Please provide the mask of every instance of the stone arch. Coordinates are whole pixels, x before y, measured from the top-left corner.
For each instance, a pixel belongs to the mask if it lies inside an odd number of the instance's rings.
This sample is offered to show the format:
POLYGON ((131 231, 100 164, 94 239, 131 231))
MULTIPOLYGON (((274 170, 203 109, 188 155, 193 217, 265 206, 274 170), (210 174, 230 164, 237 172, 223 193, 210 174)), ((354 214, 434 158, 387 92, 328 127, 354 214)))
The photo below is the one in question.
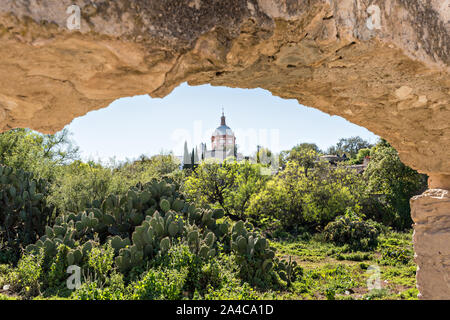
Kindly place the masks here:
POLYGON ((263 88, 282 98, 297 99, 300 103, 346 119, 365 127, 389 141, 398 151, 404 163, 430 176, 428 192, 411 200, 413 218, 415 222, 415 244, 418 285, 422 298, 450 298, 450 198, 449 194, 450 184, 450 67, 450 9, 448 0, 413 1, 407 0, 234 0, 211 1, 201 0, 172 1, 120 0, 111 1, 68 0, 2 0, 0 7, 0 131, 18 127, 28 127, 46 133, 56 132, 73 119, 95 109, 105 107, 117 98, 142 94, 162 98, 183 82, 245 88, 263 88), (76 10, 67 9, 74 4, 80 8, 79 30, 74 17, 76 10))

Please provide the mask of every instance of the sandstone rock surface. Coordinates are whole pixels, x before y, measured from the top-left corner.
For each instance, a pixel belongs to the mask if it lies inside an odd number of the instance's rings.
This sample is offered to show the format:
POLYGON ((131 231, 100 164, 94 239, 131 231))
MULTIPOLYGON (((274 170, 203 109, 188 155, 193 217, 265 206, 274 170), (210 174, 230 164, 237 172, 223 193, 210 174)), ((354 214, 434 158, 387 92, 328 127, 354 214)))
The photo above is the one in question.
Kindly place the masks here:
POLYGON ((411 198, 412 217, 415 222, 413 240, 414 238, 415 262, 418 264, 417 275, 418 288, 420 292, 419 297, 425 299, 450 299, 449 295, 450 289, 450 218, 450 191, 439 189, 429 189, 424 194, 411 198))
POLYGON ((450 209, 448 194, 450 181, 450 0, 150 0, 1 0, 0 5, 0 132, 17 127, 27 127, 46 133, 52 133, 61 129, 73 119, 93 110, 105 107, 118 98, 143 94, 162 98, 183 82, 195 85, 209 83, 213 85, 246 88, 263 88, 282 98, 297 99, 300 104, 319 109, 331 115, 339 115, 385 138, 399 151, 402 161, 423 173, 429 173, 431 190, 411 201, 415 223, 415 243, 419 288, 423 298, 450 297, 449 223, 450 209), (67 9, 75 4, 80 10, 80 30, 73 30, 75 11, 67 9))
POLYGON ((163 97, 185 80, 194 85, 207 83, 240 88, 264 88, 281 97, 297 99, 300 103, 334 115, 339 115, 384 137, 398 149, 404 162, 422 172, 432 174, 450 174, 450 111, 449 107, 450 11, 448 0, 393 0, 379 1, 357 0, 193 0, 189 1, 171 0, 97 0, 2 0, 0 6, 0 130, 26 126, 48 134, 60 130, 74 118, 93 110, 107 106, 117 98, 149 93, 152 97, 163 97), (81 13, 81 30, 69 30, 67 23, 72 14, 66 10, 73 4, 79 5, 81 13))

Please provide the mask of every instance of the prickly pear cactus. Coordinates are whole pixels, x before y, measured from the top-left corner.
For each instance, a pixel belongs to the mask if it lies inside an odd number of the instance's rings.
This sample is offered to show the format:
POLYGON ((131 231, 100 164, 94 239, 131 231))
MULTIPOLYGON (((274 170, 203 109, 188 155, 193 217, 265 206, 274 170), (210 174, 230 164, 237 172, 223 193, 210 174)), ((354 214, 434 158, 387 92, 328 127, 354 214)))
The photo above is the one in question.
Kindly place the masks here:
POLYGON ((192 252, 196 253, 204 259, 208 259, 214 257, 216 253, 214 246, 216 241, 216 237, 212 231, 204 232, 203 237, 199 230, 195 230, 188 231, 187 237, 187 241, 188 245, 192 252))
POLYGON ((52 215, 54 211, 54 207, 46 203, 45 195, 48 193, 49 185, 44 179, 34 179, 32 174, 21 170, 15 170, 7 166, 0 165, 0 241, 7 242, 14 250, 18 252, 22 246, 33 243, 41 236, 45 233, 46 227, 52 223, 52 215))
POLYGON ((293 281, 294 282, 299 277, 303 275, 303 270, 299 265, 298 267, 297 262, 293 261, 291 256, 289 256, 289 260, 287 261, 285 260, 281 260, 277 258, 275 260, 275 267, 280 277, 280 279, 286 282, 289 287, 293 281))
MULTIPOLYGON (((226 220, 222 209, 199 208, 187 203, 179 192, 177 185, 166 181, 152 181, 145 184, 138 184, 123 195, 110 195, 103 199, 95 201, 85 211, 77 213, 66 213, 58 216, 53 226, 45 227, 41 237, 33 244, 26 247, 29 252, 44 252, 46 258, 50 259, 57 254, 57 248, 61 245, 67 246, 67 263, 81 265, 86 262, 92 248, 107 243, 113 248, 115 265, 120 272, 126 274, 134 268, 146 265, 150 260, 164 255, 176 244, 187 244, 192 253, 205 260, 215 257, 218 251, 234 252, 240 269, 241 277, 245 280, 261 286, 271 280, 276 266, 280 270, 286 266, 281 262, 274 263, 275 253, 266 240, 253 230, 252 226, 241 221, 231 226, 226 220)), ((285 267, 287 278, 291 275, 289 267, 285 267)), ((11 194, 17 193, 18 188, 6 191, 11 194)))
POLYGON ((275 252, 275 248, 270 248, 267 240, 256 233, 248 230, 253 227, 250 225, 245 225, 243 221, 239 221, 232 227, 231 243, 231 247, 236 256, 237 262, 241 267, 240 274, 243 279, 257 286, 264 287, 270 284, 274 279, 274 273, 272 272, 274 264, 275 252))

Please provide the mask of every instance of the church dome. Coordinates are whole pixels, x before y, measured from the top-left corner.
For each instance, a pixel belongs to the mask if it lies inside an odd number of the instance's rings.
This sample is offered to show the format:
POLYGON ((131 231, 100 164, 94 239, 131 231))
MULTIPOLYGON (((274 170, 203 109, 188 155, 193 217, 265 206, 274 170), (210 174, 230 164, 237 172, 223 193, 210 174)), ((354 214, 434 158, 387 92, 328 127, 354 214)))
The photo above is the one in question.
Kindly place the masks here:
POLYGON ((226 125, 220 125, 214 132, 214 136, 232 135, 234 135, 233 130, 232 132, 231 128, 226 125))
POLYGON ((231 156, 236 157, 236 139, 234 134, 230 127, 226 125, 226 120, 223 110, 222 113, 220 126, 216 128, 211 138, 211 148, 210 157, 223 160, 231 156))
POLYGON ((213 136, 223 136, 225 135, 230 136, 234 136, 234 134, 230 127, 227 126, 225 117, 224 112, 222 112, 221 121, 221 125, 214 131, 213 136))

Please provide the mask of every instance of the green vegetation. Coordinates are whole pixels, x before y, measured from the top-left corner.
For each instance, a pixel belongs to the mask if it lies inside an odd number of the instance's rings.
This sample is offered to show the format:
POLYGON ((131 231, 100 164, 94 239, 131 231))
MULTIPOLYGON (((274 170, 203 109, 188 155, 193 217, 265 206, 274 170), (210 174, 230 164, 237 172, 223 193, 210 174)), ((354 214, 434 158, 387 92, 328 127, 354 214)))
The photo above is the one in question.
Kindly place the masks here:
POLYGON ((331 169, 329 164, 323 162, 315 164, 314 170, 310 169, 307 176, 304 166, 297 162, 288 162, 286 168, 268 182, 265 187, 252 197, 247 213, 250 219, 257 224, 264 224, 268 227, 290 232, 299 232, 304 229, 315 230, 322 228, 328 223, 334 220, 337 216, 345 214, 348 207, 359 213, 359 203, 361 183, 358 176, 354 172, 343 167, 331 169))
POLYGON ((250 198, 264 186, 269 177, 261 173, 263 166, 253 164, 246 162, 241 163, 225 161, 222 165, 216 162, 204 161, 200 165, 185 181, 184 188, 189 200, 199 205, 216 204, 221 207, 230 218, 237 220, 245 218, 245 212, 250 204, 250 198))
POLYGON ((318 234, 307 240, 299 241, 291 238, 283 240, 277 239, 270 242, 277 250, 279 256, 284 258, 291 257, 304 270, 301 278, 295 282, 289 291, 283 292, 280 298, 295 299, 417 299, 417 293, 415 278, 416 267, 411 256, 393 265, 385 264, 382 257, 385 245, 388 243, 401 241, 401 247, 409 252, 412 252, 411 233, 389 232, 380 236, 378 245, 368 251, 354 251, 348 246, 338 246, 326 241, 318 234), (380 270, 380 281, 381 289, 368 290, 367 281, 373 273, 370 272, 370 266, 378 266, 380 270))
POLYGON ((31 173, 25 172, 21 169, 13 170, 12 168, 0 165, 0 247, 3 251, 0 255, 0 262, 7 260, 17 261, 19 252, 27 245, 37 240, 44 232, 47 225, 52 222, 53 207, 47 204, 45 197, 49 187, 48 182, 42 179, 34 179, 31 173))
POLYGON ((359 249, 364 250, 370 249, 376 246, 378 242, 378 237, 382 229, 382 226, 370 220, 363 220, 353 212, 349 211, 343 216, 337 217, 334 221, 329 223, 325 228, 323 232, 326 240, 341 245, 347 245, 351 248, 357 250, 359 249))
POLYGON ((357 136, 355 137, 345 138, 341 138, 335 146, 331 146, 327 151, 327 154, 335 154, 341 156, 346 155, 350 159, 358 158, 358 154, 359 154, 361 150, 365 150, 369 149, 373 147, 373 145, 364 140, 357 136))
POLYGON ((371 160, 364 174, 364 178, 368 183, 367 192, 376 196, 368 200, 367 216, 399 230, 410 228, 412 223, 409 204, 409 200, 412 196, 422 193, 426 188, 426 177, 406 166, 400 161, 397 151, 390 146, 385 141, 381 141, 378 145, 372 148, 370 154, 371 160))
MULTIPOLYGON (((180 170, 178 160, 168 153, 121 164, 105 164, 79 161, 77 148, 73 146, 66 131, 54 136, 42 135, 26 130, 17 129, 0 135, 0 148, 3 152, 0 161, 0 299, 85 299, 89 300, 152 299, 415 299, 417 295, 410 226, 409 198, 423 190, 425 178, 401 163, 396 151, 383 140, 373 147, 359 138, 342 139, 333 150, 347 156, 347 160, 336 165, 319 159, 321 152, 315 144, 303 143, 279 154, 280 171, 273 175, 268 174, 271 163, 261 164, 227 161, 222 164, 204 162, 194 170, 180 170), (367 283, 374 271, 379 269, 381 286, 369 291, 367 283), (363 175, 348 166, 361 163, 368 155, 371 160, 363 175), (68 287, 68 266, 77 266, 71 277, 76 289, 68 287)), ((259 148, 259 157, 274 156, 269 150, 259 148)))

